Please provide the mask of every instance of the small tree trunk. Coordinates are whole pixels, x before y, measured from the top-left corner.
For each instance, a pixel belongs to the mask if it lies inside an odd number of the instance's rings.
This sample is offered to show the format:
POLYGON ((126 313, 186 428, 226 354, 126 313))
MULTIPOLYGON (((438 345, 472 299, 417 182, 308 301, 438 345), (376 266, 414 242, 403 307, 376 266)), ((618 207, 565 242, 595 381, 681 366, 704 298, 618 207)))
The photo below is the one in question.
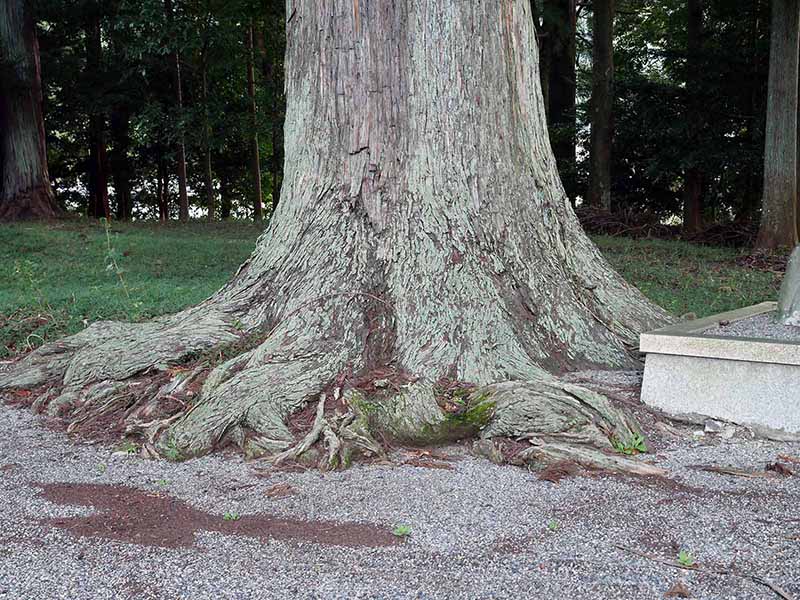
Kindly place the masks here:
MULTIPOLYGON (((91 109, 89 120, 89 140, 90 148, 87 174, 89 195, 88 210, 88 216, 98 218, 110 218, 110 213, 108 187, 108 162, 105 133, 105 117, 96 99, 91 109)), ((95 84, 100 81, 101 77, 100 71, 101 67, 102 51, 101 26, 100 15, 95 12, 88 19, 85 31, 86 35, 86 78, 95 84)))
POLYGON ((257 222, 263 219, 261 170, 260 163, 258 135, 257 106, 255 92, 254 63, 254 27, 252 21, 246 32, 247 48, 247 92, 249 100, 249 106, 251 121, 250 151, 251 173, 253 188, 253 202, 254 218, 257 222))
POLYGON ((220 209, 221 213, 220 216, 223 221, 227 220, 231 217, 232 205, 227 175, 225 171, 218 171, 220 183, 220 209))
POLYGON ((158 180, 157 193, 159 216, 159 221, 162 223, 166 223, 169 219, 168 190, 168 173, 163 156, 160 156, 158 162, 158 173, 157 178, 158 180))
POLYGON ((212 158, 211 143, 211 133, 209 112, 208 79, 208 72, 207 56, 205 52, 201 60, 202 99, 204 110, 203 133, 204 131, 204 183, 207 211, 207 221, 212 223, 215 219, 216 206, 213 185, 212 158))
POLYGON ((590 139, 590 178, 587 203, 594 206, 600 206, 606 210, 612 210, 611 185, 611 159, 613 128, 613 80, 614 74, 613 51, 613 23, 615 11, 615 0, 595 0, 593 4, 592 53, 592 93, 590 103, 591 134, 590 139))
POLYGON ((798 98, 798 60, 800 52, 800 2, 796 0, 773 0, 772 7, 769 77, 768 90, 766 136, 764 156, 764 179, 761 220, 756 247, 762 249, 772 249, 780 247, 792 247, 798 243, 798 232, 796 210, 798 194, 797 172, 798 98))
POLYGON ((575 124, 576 112, 576 0, 546 0, 544 4, 543 46, 548 56, 546 72, 543 69, 542 78, 546 76, 548 93, 545 99, 551 143, 565 190, 570 198, 574 199, 577 193, 576 184, 575 124))
POLYGON ((111 127, 113 150, 111 154, 110 161, 116 199, 116 219, 130 221, 132 216, 131 177, 132 170, 129 157, 130 143, 130 110, 125 104, 115 109, 111 116, 111 127))
MULTIPOLYGON (((700 92, 701 62, 701 49, 703 30, 703 7, 702 0, 688 0, 687 61, 686 93, 688 97, 687 106, 689 110, 686 119, 689 129, 689 146, 693 153, 699 144, 699 137, 703 128, 702 111, 700 92)), ((683 197, 684 203, 683 230, 684 234, 693 234, 702 230, 703 226, 702 222, 704 181, 704 172, 697 166, 691 166, 685 170, 683 197)))
POLYGON ((60 211, 55 201, 49 178, 42 111, 42 93, 38 43, 33 16, 24 0, 5 0, 0 7, 0 221, 49 218, 55 217, 60 211), (3 57, 16 57, 16 65, 2 64, 3 57))
MULTIPOLYGON (((178 136, 177 153, 177 172, 179 188, 179 221, 184 222, 189 220, 185 140, 183 125, 179 122, 177 132, 178 136)), ((175 96, 175 108, 180 119, 183 114, 183 99, 180 52, 176 49, 170 54, 173 65, 173 77, 175 96)), ((164 4, 167 21, 171 26, 174 21, 172 0, 165 0, 164 4)))

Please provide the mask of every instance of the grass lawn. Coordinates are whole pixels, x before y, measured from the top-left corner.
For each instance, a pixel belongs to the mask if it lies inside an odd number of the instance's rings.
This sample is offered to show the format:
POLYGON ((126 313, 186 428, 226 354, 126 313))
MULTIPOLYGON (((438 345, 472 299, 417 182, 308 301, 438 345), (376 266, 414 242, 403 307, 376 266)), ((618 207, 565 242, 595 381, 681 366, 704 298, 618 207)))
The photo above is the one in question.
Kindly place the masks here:
MULTIPOLYGON (((245 223, 171 225, 114 223, 110 230, 111 254, 104 226, 93 222, 77 220, 48 225, 22 224, 0 226, 0 358, 22 352, 63 335, 80 330, 89 322, 101 319, 141 320, 175 311, 204 299, 218 289, 250 253, 262 227, 245 223), (114 270, 107 269, 109 253, 114 256, 125 280, 124 288, 114 270)), ((595 240, 613 265, 653 300, 677 315, 692 311, 700 316, 776 298, 780 276, 735 265, 737 250, 701 247, 679 242, 600 237, 595 240)))

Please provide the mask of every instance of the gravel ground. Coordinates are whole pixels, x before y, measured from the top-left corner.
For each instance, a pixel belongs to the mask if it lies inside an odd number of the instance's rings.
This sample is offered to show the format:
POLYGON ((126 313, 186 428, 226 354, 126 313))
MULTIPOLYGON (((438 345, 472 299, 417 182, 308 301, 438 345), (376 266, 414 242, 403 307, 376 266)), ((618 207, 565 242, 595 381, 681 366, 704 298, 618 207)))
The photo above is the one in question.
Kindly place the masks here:
POLYGON ((800 342, 800 327, 792 325, 784 325, 775 321, 775 312, 757 315, 733 322, 727 325, 718 325, 707 329, 701 332, 705 335, 710 335, 728 337, 741 337, 758 338, 800 342))
MULTIPOLYGON (((660 598, 681 580, 695 598, 778 598, 775 592, 749 577, 759 577, 780 586, 790 597, 800 598, 800 476, 763 475, 764 466, 783 454, 787 465, 800 470, 789 458, 800 457, 800 444, 676 435, 671 445, 646 458, 671 471, 669 480, 600 476, 567 478, 558 483, 543 481, 524 469, 498 466, 471 456, 462 445, 437 450, 450 456, 452 469, 397 465, 358 465, 344 472, 275 472, 232 455, 216 455, 177 464, 112 454, 112 449, 71 441, 63 434, 44 428, 29 411, 0 406, 0 598, 26 599, 75 598, 486 598, 531 597, 593 598, 660 598), (42 498, 42 484, 61 482, 124 485, 180 499, 215 516, 267 514, 313 521, 362 522, 390 532, 399 523, 413 529, 404 544, 387 547, 347 547, 199 531, 192 546, 172 548, 83 537, 51 522, 92 514, 93 508, 52 503, 42 498), (755 477, 735 477, 693 469, 697 464, 739 467, 760 473, 755 477), (680 549, 691 552, 700 570, 686 571, 657 561, 675 561, 680 549), (294 494, 270 497, 284 483, 294 494), (714 575, 711 571, 731 571, 737 575, 714 575)), ((409 450, 394 453, 396 463, 415 454, 409 450)))

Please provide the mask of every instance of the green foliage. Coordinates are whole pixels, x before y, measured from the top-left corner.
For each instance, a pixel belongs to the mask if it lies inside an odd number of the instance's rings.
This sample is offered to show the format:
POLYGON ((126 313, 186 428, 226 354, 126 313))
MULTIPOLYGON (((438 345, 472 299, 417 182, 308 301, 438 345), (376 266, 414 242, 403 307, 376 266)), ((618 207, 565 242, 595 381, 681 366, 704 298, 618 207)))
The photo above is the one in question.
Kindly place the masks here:
POLYGON ((628 455, 632 455, 640 453, 646 453, 648 450, 645 439, 640 433, 635 433, 628 439, 623 441, 616 437, 612 437, 611 440, 612 445, 617 452, 628 455))
POLYGON ((240 519, 241 518, 239 514, 234 512, 226 512, 223 516, 223 520, 226 521, 236 521, 240 519))
POLYGON ((547 523, 547 527, 549 531, 554 532, 558 531, 560 528, 558 521, 554 519, 550 519, 547 523))
POLYGON ((685 567, 689 567, 694 566, 695 562, 694 558, 691 552, 684 550, 680 550, 678 554, 678 562, 685 567))
POLYGON ((406 537, 410 535, 412 531, 411 526, 404 524, 400 524, 394 527, 392 532, 394 536, 401 537, 406 537))

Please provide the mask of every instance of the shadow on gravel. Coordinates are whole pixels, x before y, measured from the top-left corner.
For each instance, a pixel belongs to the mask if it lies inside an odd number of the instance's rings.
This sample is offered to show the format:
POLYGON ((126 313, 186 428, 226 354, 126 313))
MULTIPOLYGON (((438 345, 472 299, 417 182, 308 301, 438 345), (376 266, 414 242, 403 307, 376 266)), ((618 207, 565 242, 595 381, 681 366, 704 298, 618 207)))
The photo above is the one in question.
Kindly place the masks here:
POLYGON ((90 516, 42 519, 42 522, 82 537, 91 537, 141 545, 173 548, 194 546, 196 531, 212 531, 237 536, 284 540, 350 547, 382 547, 402 544, 403 540, 395 536, 389 530, 370 524, 298 520, 266 515, 243 516, 234 520, 225 520, 222 516, 203 512, 172 496, 119 485, 58 483, 60 484, 34 484, 43 489, 41 497, 55 504, 93 507, 98 511, 90 516))

